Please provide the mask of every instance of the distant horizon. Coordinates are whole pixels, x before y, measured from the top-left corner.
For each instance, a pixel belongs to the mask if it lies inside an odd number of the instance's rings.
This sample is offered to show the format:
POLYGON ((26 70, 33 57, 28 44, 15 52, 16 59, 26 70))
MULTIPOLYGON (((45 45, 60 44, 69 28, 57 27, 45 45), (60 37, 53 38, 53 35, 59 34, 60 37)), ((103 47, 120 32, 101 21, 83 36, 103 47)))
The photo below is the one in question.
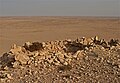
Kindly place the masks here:
POLYGON ((85 15, 87 16, 83 15, 84 16, 80 15, 82 16, 78 15, 0 15, 0 17, 111 17, 109 18, 116 17, 120 17, 120 16, 107 16, 109 15, 104 16, 100 15, 102 16, 98 15, 93 15, 89 16, 85 15))
POLYGON ((120 18, 120 16, 56 16, 58 15, 54 16, 28 16, 30 15, 24 16, 16 16, 18 15, 14 16, 10 15, 12 16, 0 16, 1 17, 85 17, 92 18, 90 17, 101 18, 120 18))

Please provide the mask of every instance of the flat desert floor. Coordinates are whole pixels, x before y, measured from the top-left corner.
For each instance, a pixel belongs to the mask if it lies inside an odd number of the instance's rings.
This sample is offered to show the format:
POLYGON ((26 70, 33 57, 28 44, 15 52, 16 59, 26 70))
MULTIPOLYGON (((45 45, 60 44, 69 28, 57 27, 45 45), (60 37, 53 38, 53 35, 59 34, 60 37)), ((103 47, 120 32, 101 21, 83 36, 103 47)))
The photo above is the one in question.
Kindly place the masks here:
POLYGON ((86 37, 93 37, 96 35, 100 36, 100 37, 105 39, 108 40, 112 38, 120 39, 120 20, 119 18, 115 18, 93 17, 46 17, 39 17, 35 16, 37 17, 0 17, 0 54, 2 54, 5 52, 9 51, 12 44, 22 45, 24 42, 29 41, 44 41, 57 40, 70 39, 74 39, 76 38, 85 36, 86 37))

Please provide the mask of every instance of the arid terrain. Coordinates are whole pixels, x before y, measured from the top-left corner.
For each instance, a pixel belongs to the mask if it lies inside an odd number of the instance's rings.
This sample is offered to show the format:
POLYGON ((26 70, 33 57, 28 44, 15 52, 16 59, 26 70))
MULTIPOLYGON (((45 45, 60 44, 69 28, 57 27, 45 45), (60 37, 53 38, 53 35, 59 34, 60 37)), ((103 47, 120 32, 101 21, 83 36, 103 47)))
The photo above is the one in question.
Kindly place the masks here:
POLYGON ((118 18, 109 17, 105 18, 101 17, 0 17, 0 83, 120 83, 120 34, 120 19, 118 18))
POLYGON ((92 37, 96 35, 97 35, 103 38, 108 39, 112 38, 116 38, 120 39, 120 35, 119 37, 120 31, 120 19, 118 18, 107 18, 83 17, 0 17, 0 54, 2 54, 7 51, 10 50, 11 45, 14 43, 19 44, 17 45, 22 45, 24 42, 29 41, 46 41, 55 40, 70 39, 74 39, 76 38, 85 36, 86 37, 92 37))

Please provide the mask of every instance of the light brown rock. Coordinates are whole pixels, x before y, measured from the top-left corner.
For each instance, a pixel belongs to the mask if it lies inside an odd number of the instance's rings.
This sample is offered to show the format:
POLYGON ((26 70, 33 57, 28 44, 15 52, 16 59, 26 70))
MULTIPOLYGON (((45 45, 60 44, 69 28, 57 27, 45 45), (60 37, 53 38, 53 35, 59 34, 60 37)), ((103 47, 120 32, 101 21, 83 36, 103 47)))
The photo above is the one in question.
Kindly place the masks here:
POLYGON ((29 59, 29 57, 27 55, 23 54, 19 54, 15 56, 15 60, 20 61, 21 64, 27 64, 27 62, 29 59))
POLYGON ((19 64, 21 64, 17 61, 16 60, 13 64, 14 69, 15 68, 19 67, 19 64))
POLYGON ((9 74, 7 74, 7 76, 9 79, 13 79, 11 75, 9 74))
POLYGON ((16 46, 15 44, 11 47, 13 48, 9 51, 14 54, 20 54, 18 53, 22 52, 22 47, 18 46, 16 46))

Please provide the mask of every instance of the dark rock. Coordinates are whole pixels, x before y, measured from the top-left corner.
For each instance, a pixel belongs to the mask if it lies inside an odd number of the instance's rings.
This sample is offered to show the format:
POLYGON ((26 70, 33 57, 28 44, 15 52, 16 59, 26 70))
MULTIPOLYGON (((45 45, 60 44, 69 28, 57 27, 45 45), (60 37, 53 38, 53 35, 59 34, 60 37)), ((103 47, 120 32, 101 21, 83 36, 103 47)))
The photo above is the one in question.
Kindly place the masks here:
POLYGON ((117 46, 119 44, 119 40, 117 39, 111 39, 110 42, 107 43, 111 46, 117 46))
POLYGON ((42 49, 43 49, 43 47, 42 43, 36 42, 31 43, 33 44, 28 45, 24 45, 25 49, 31 51, 29 52, 38 51, 42 49))

